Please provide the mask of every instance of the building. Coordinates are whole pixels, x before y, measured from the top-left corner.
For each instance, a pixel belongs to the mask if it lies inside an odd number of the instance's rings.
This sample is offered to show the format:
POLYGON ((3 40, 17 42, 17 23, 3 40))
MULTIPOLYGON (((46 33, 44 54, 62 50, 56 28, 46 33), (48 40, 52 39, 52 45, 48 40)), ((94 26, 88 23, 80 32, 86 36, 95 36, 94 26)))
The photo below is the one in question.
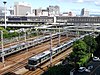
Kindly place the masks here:
POLYGON ((89 10, 84 8, 81 10, 81 16, 89 16, 89 10))
POLYGON ((40 8, 38 9, 33 9, 32 12, 35 16, 48 16, 48 10, 40 8))
MULTIPOLYGON (((0 7, 0 16, 5 16, 5 8, 4 7, 0 7)), ((10 15, 10 11, 6 8, 6 16, 9 16, 10 15)))
POLYGON ((34 12, 35 16, 41 16, 42 14, 42 8, 38 8, 40 9, 33 9, 32 12, 33 14, 34 12))
POLYGON ((70 12, 72 11, 68 12, 68 16, 72 16, 72 12, 70 12))
POLYGON ((14 15, 14 10, 11 6, 8 10, 10 11, 10 15, 14 15))
POLYGON ((68 12, 64 12, 63 11, 62 16, 68 16, 68 12))
POLYGON ((60 7, 56 5, 57 6, 51 6, 47 7, 48 13, 49 11, 49 16, 56 16, 60 14, 60 7))
POLYGON ((0 16, 4 16, 5 15, 4 11, 4 7, 0 7, 0 16))
POLYGON ((44 10, 46 9, 42 10, 42 16, 48 16, 49 13, 48 10, 44 10))
POLYGON ((31 6, 29 4, 25 3, 16 2, 14 5, 14 15, 19 16, 24 16, 28 13, 32 14, 31 13, 31 6))

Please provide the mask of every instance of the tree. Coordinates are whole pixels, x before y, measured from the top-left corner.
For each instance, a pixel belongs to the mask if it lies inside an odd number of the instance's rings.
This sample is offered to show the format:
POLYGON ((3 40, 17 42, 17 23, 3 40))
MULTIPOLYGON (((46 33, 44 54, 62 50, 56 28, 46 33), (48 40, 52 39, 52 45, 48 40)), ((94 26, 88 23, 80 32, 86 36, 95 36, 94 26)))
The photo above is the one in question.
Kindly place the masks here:
POLYGON ((87 46, 85 42, 81 40, 78 40, 74 43, 73 48, 73 52, 76 53, 83 54, 85 51, 86 53, 87 47, 87 46), (84 52, 82 53, 81 53, 79 52, 84 52))
POLYGON ((96 40, 91 36, 90 35, 85 37, 84 37, 83 41, 87 44, 88 48, 87 46, 87 52, 92 53, 96 50, 97 44, 96 40))
POLYGON ((100 54, 100 33, 99 36, 98 35, 95 39, 97 43, 97 47, 95 52, 94 53, 95 56, 99 56, 100 54))
POLYGON ((67 65, 60 65, 54 66, 49 68, 48 71, 45 72, 41 75, 70 75, 70 70, 74 69, 73 68, 73 66, 69 64, 65 64, 67 65))
POLYGON ((86 43, 85 42, 81 40, 77 40, 74 44, 73 47, 73 51, 70 56, 70 59, 73 63, 74 61, 75 68, 76 66, 78 61, 86 55, 87 47, 86 43))

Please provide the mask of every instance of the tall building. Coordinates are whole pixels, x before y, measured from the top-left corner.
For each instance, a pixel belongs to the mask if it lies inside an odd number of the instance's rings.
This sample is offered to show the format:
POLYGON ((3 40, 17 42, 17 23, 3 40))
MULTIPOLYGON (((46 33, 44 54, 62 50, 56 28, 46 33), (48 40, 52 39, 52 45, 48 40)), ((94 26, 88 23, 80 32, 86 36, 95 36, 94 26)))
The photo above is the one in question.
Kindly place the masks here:
POLYGON ((88 10, 84 8, 81 10, 81 16, 89 16, 89 10, 88 10))
POLYGON ((16 2, 14 5, 14 15, 19 16, 24 16, 28 13, 32 14, 31 13, 31 6, 30 5, 25 3, 22 3, 18 2, 20 3, 16 2))
POLYGON ((50 16, 55 16, 60 14, 60 7, 56 5, 57 6, 51 6, 47 7, 47 9, 49 13, 50 16))

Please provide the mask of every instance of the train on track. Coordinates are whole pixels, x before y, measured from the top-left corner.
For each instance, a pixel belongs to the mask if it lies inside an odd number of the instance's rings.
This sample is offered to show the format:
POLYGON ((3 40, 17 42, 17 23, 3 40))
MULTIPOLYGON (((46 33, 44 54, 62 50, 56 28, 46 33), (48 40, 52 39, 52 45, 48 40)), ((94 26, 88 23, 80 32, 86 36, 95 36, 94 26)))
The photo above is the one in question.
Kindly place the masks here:
MULTIPOLYGON (((45 51, 41 53, 36 55, 29 58, 28 61, 27 66, 26 64, 25 68, 30 70, 34 70, 39 67, 39 66, 45 62, 50 59, 51 51, 50 50, 46 50, 48 51, 45 51)), ((84 35, 83 35, 79 37, 71 39, 70 41, 63 44, 57 47, 52 49, 52 58, 53 57, 57 55, 67 49, 71 47, 75 41, 83 38, 88 35, 90 34, 86 34, 84 35)))
MULTIPOLYGON (((11 46, 7 48, 4 48, 3 53, 1 49, 0 52, 0 58, 1 58, 3 54, 5 56, 10 55, 19 51, 32 47, 42 43, 50 40, 51 36, 51 35, 46 35, 48 36, 44 36, 40 38, 35 39, 30 41, 25 41, 27 42, 20 43, 16 45, 11 46)), ((62 32, 61 32, 59 33, 52 34, 52 38, 52 39, 57 38, 60 33, 60 35, 64 33, 62 32)))

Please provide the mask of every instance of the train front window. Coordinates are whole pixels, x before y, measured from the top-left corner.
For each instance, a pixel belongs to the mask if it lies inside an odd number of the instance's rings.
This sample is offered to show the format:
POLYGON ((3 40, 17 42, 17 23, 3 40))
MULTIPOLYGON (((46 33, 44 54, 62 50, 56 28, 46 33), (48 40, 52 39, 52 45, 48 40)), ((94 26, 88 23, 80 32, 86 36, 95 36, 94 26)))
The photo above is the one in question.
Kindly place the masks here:
POLYGON ((28 64, 32 65, 36 65, 37 63, 37 61, 31 60, 30 61, 29 59, 28 64))

